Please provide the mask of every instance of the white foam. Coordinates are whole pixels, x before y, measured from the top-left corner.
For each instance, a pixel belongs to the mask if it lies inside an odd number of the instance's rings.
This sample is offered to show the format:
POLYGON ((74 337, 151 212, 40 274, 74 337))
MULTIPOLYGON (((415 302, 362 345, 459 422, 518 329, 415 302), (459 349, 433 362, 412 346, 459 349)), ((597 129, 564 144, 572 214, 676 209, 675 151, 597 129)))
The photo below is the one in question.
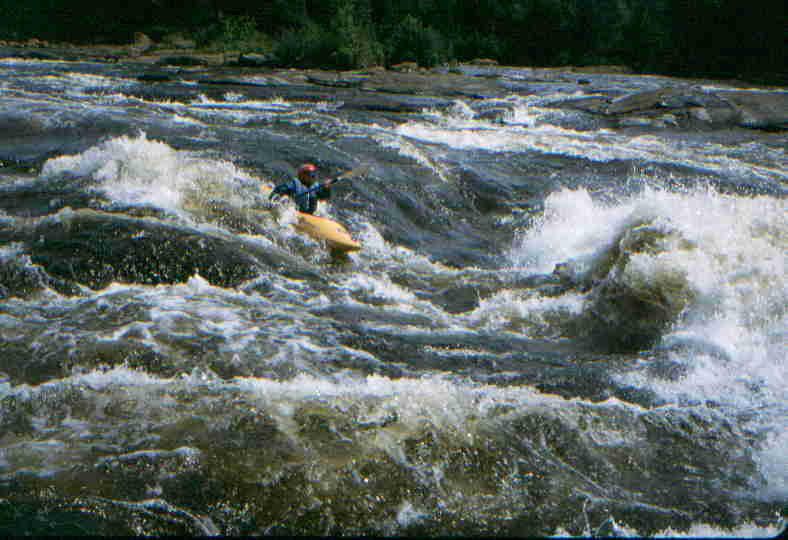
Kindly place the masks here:
POLYGON ((511 387, 507 388, 469 383, 461 383, 439 376, 427 376, 420 378, 402 378, 394 379, 378 375, 372 375, 346 383, 339 383, 303 374, 284 382, 255 378, 236 378, 232 384, 240 390, 249 392, 270 405, 277 402, 302 402, 314 399, 330 399, 337 402, 371 400, 379 411, 396 411, 399 419, 406 424, 419 425, 426 419, 434 425, 452 431, 459 426, 468 425, 466 421, 469 417, 485 413, 488 409, 503 404, 510 404, 514 406, 545 406, 571 403, 559 397, 540 393, 527 387, 511 387))
MULTIPOLYGON (((612 530, 604 536, 627 538, 636 538, 640 537, 651 538, 773 538, 785 528, 782 524, 762 526, 748 522, 729 529, 707 524, 692 524, 687 531, 677 531, 671 528, 660 531, 652 535, 644 536, 638 533, 637 529, 621 524, 610 518, 612 530)), ((576 538, 577 536, 570 533, 560 526, 550 538, 576 538)), ((581 536, 588 537, 596 536, 588 528, 581 536)))
POLYGON ((399 525, 403 527, 407 527, 417 523, 418 523, 430 515, 423 511, 416 509, 412 503, 408 501, 403 501, 400 505, 397 512, 396 520, 399 525))
MULTIPOLYGON (((524 232, 511 251, 511 258, 515 266, 525 267, 534 272, 548 272, 558 263, 587 256, 606 248, 624 232, 642 223, 650 223, 665 230, 674 243, 664 246, 671 267, 680 266, 697 290, 724 292, 720 299, 729 299, 737 306, 755 293, 760 293, 759 301, 768 301, 769 309, 783 304, 773 303, 771 290, 783 290, 785 271, 788 226, 786 201, 765 197, 746 198, 719 194, 706 188, 679 193, 647 188, 640 194, 611 205, 594 201, 586 190, 563 190, 550 195, 545 201, 545 212, 532 228, 524 232)), ((657 267, 659 257, 650 259, 652 266, 657 267)))
MULTIPOLYGON (((544 215, 514 246, 511 255, 514 264, 544 273, 557 263, 572 260, 588 261, 592 265, 596 255, 608 249, 623 233, 645 222, 663 232, 657 253, 636 253, 618 270, 617 278, 638 289, 672 290, 673 285, 692 295, 691 302, 666 337, 666 344, 675 341, 695 345, 670 349, 671 358, 688 367, 688 375, 677 380, 656 379, 644 372, 629 373, 621 378, 627 383, 650 388, 674 403, 714 403, 733 414, 756 411, 751 426, 757 432, 787 432, 788 370, 784 329, 787 323, 788 285, 785 279, 788 254, 788 201, 766 197, 742 197, 720 194, 708 188, 674 192, 647 188, 641 193, 614 204, 603 204, 592 200, 586 192, 565 190, 547 197, 544 215)), ((765 446, 759 458, 771 491, 785 493, 786 460, 773 444, 765 446)), ((512 302, 501 297, 504 307, 512 302)))
POLYGON ((134 80, 115 76, 109 76, 81 73, 67 73, 63 75, 67 85, 72 87, 76 86, 84 88, 111 88, 116 90, 136 83, 134 80))
POLYGON ((434 119, 440 123, 456 125, 466 125, 466 121, 473 119, 476 115, 475 111, 466 103, 461 100, 454 100, 448 109, 426 109, 421 113, 426 117, 434 119))
POLYGON ((609 243, 621 229, 628 216, 632 214, 632 203, 624 202, 618 205, 608 206, 592 200, 589 192, 583 189, 575 190, 564 189, 553 193, 545 199, 543 213, 529 230, 524 231, 518 242, 513 246, 510 256, 514 266, 525 268, 532 273, 544 273, 552 271, 557 263, 579 258, 592 254, 609 243))
POLYGON ((143 131, 137 137, 123 136, 111 139, 80 154, 52 158, 44 164, 41 175, 45 178, 64 174, 94 178, 98 187, 114 200, 132 204, 149 204, 178 212, 184 195, 192 193, 215 194, 226 200, 234 197, 240 201, 244 200, 233 189, 236 179, 248 176, 229 162, 198 158, 186 152, 176 150, 165 143, 148 139, 143 131))
POLYGON ((41 386, 60 386, 67 382, 71 384, 83 384, 95 391, 100 391, 105 390, 111 387, 139 387, 162 386, 172 383, 172 379, 164 379, 147 373, 141 370, 133 369, 126 366, 117 366, 108 370, 95 370, 85 373, 79 373, 64 380, 57 380, 46 383, 41 386))
MULTIPOLYGON (((172 337, 215 336, 219 341, 220 350, 230 352, 242 350, 253 341, 260 329, 257 323, 245 317, 246 310, 239 308, 239 304, 259 307, 266 302, 258 294, 247 294, 236 290, 213 286, 197 273, 185 283, 160 285, 152 287, 113 284, 97 294, 105 302, 114 301, 109 297, 118 296, 117 302, 124 303, 126 296, 133 296, 136 303, 148 305, 145 320, 139 320, 117 327, 103 335, 103 339, 114 341, 132 339, 145 344, 157 350, 165 346, 158 340, 161 335, 172 337)), ((170 342, 166 338, 163 343, 170 342)))
POLYGON ((772 431, 767 434, 762 450, 754 456, 761 471, 768 480, 767 489, 760 494, 765 500, 785 500, 788 495, 788 454, 786 450, 788 446, 788 408, 784 405, 774 413, 782 416, 782 424, 777 423, 772 431))
POLYGON ((779 524, 762 526, 753 523, 747 522, 730 529, 726 529, 711 525, 705 524, 694 524, 686 531, 675 531, 670 528, 657 533, 652 537, 659 538, 665 537, 668 538, 773 538, 785 528, 779 524))
MULTIPOLYGON (((552 119, 572 116, 575 113, 557 108, 549 108, 550 104, 574 98, 589 98, 599 94, 585 94, 579 91, 572 93, 557 92, 542 96, 538 95, 520 96, 515 95, 503 100, 502 105, 512 110, 508 113, 502 116, 501 121, 506 124, 537 127, 541 124, 550 124, 552 119)), ((486 103, 495 102, 491 100, 486 103)))
MULTIPOLYGON (((159 109, 172 113, 174 118, 179 118, 182 123, 189 121, 196 124, 230 122, 240 126, 254 122, 268 122, 274 119, 290 121, 296 124, 313 121, 311 115, 333 112, 342 106, 342 102, 326 101, 313 102, 309 101, 291 101, 276 97, 266 100, 249 99, 241 92, 227 91, 220 100, 201 94, 188 103, 163 99, 146 101, 139 98, 121 95, 114 101, 121 102, 135 101, 155 106, 159 109)), ((326 121, 335 121, 329 116, 322 119, 326 121)))
POLYGON ((569 113, 539 107, 539 101, 517 102, 512 112, 504 116, 504 123, 492 123, 455 112, 441 113, 429 111, 420 119, 396 127, 395 133, 414 141, 444 145, 454 149, 499 152, 513 152, 536 151, 542 153, 577 157, 595 161, 632 160, 682 165, 728 174, 732 171, 742 176, 754 176, 770 181, 778 182, 788 178, 784 155, 773 164, 765 165, 755 162, 739 147, 751 144, 725 146, 694 143, 690 139, 675 140, 657 135, 645 135, 637 137, 604 129, 580 131, 560 127, 549 123, 550 117, 569 113))
POLYGON ((374 276, 366 274, 358 274, 345 278, 340 286, 351 291, 359 291, 376 296, 378 298, 387 300, 396 305, 406 305, 418 302, 417 301, 415 294, 404 288, 395 284, 385 275, 374 276))
POLYGON ((546 297, 536 294, 527 294, 512 290, 504 290, 488 298, 481 300, 478 307, 466 315, 469 325, 481 327, 491 331, 507 330, 534 337, 560 337, 561 322, 566 322, 581 312, 585 304, 584 296, 576 294, 566 294, 559 297, 546 297))

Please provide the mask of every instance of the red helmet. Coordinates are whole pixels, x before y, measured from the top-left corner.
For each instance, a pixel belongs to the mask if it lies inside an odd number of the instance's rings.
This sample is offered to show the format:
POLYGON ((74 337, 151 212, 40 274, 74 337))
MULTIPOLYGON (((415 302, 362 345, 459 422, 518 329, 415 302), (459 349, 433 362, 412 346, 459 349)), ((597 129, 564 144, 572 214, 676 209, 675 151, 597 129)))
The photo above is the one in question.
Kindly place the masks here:
POLYGON ((316 179, 317 173, 317 168, 314 164, 310 163, 304 163, 299 167, 297 171, 297 175, 299 179, 303 183, 307 185, 311 185, 316 179))

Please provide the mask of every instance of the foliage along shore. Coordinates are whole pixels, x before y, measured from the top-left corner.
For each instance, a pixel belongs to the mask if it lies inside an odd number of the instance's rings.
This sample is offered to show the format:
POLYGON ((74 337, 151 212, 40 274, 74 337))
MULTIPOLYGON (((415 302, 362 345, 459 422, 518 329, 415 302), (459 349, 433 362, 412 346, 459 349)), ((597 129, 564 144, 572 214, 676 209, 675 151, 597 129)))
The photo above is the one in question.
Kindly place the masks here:
POLYGON ((187 5, 181 0, 148 0, 112 5, 84 2, 64 6, 55 0, 0 1, 5 16, 0 23, 0 40, 25 42, 33 38, 51 43, 69 42, 81 45, 133 43, 132 55, 145 53, 146 43, 133 36, 148 35, 151 42, 176 50, 193 49, 210 56, 236 50, 247 58, 253 54, 278 67, 317 68, 347 70, 414 62, 423 67, 488 58, 510 66, 628 65, 636 72, 725 79, 738 78, 761 83, 788 84, 783 55, 786 6, 782 0, 762 0, 743 10, 738 0, 473 0, 261 0, 253 4, 240 0, 194 0, 187 5))

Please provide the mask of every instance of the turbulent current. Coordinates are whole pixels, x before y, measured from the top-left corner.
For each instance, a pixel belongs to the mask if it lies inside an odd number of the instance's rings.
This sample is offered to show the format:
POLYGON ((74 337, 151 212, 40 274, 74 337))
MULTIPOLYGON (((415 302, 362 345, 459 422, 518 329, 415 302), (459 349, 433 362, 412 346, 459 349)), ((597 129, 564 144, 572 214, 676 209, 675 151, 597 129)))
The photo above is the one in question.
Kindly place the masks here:
POLYGON ((716 122, 710 102, 727 103, 762 92, 712 82, 611 74, 562 76, 515 68, 456 68, 450 73, 402 74, 401 87, 370 83, 379 73, 352 75, 10 58, 0 60, 0 534, 360 535, 553 535, 772 536, 783 530, 788 510, 788 335, 786 265, 788 234, 786 131, 716 122), (286 204, 271 212, 259 186, 284 180, 303 161, 313 161, 327 178, 368 162, 366 175, 337 183, 317 213, 343 223, 364 249, 340 258, 294 229, 295 211, 286 204), (656 115, 639 112, 628 97, 666 87, 693 88, 690 115, 659 93, 656 115))

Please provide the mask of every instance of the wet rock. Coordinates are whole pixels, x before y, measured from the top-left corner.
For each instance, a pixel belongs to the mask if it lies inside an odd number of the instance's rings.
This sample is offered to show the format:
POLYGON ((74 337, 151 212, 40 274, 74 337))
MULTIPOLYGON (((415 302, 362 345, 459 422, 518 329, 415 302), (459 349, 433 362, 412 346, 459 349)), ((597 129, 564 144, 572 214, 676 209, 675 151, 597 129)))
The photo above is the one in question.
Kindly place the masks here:
POLYGON ((692 107, 719 108, 730 108, 730 105, 723 99, 712 93, 701 90, 692 89, 678 91, 666 93, 659 101, 658 106, 666 108, 682 109, 692 107))
POLYGON ((45 281, 39 270, 26 264, 24 259, 16 256, 10 257, 0 253, 0 299, 12 297, 23 297, 28 295, 43 288, 45 281))
POLYGON ((363 324, 371 322, 381 324, 386 324, 407 326, 434 327, 438 326, 436 322, 424 315, 394 311, 383 311, 370 306, 358 305, 360 306, 332 305, 331 306, 319 308, 312 311, 314 315, 322 317, 329 317, 333 320, 363 324))
POLYGON ((738 115, 736 111, 731 107, 705 108, 707 107, 692 107, 687 110, 688 117, 696 121, 712 125, 723 125, 735 123, 738 115))
POLYGON ((511 200, 515 198, 515 193, 511 186, 506 184, 505 179, 494 178, 489 175, 482 175, 477 171, 466 168, 458 172, 458 182, 461 192, 477 211, 484 213, 499 211, 506 212, 510 211, 511 200))
POLYGON ((159 72, 157 73, 145 73, 137 76, 137 80, 144 82, 168 82, 173 80, 173 77, 167 73, 159 72))
POLYGON ((614 99, 608 106, 606 110, 607 114, 621 114, 652 109, 662 102, 664 98, 672 95, 676 91, 671 89, 662 88, 657 90, 641 92, 626 95, 622 97, 614 99))
POLYGON ((499 123, 503 123, 507 116, 511 114, 511 110, 506 108, 493 108, 482 111, 476 117, 476 119, 499 123))
POLYGON ((25 42, 26 47, 31 47, 42 48, 47 47, 50 45, 45 41, 41 40, 37 38, 31 38, 25 42))
POLYGON ((631 74, 635 73, 633 69, 627 66, 621 65, 593 65, 589 66, 576 66, 569 69, 573 72, 595 74, 631 74))
POLYGON ((586 99, 571 105, 592 112, 620 116, 618 122, 620 127, 631 127, 635 126, 660 128, 668 126, 679 126, 677 121, 665 121, 664 115, 659 121, 644 118, 658 115, 661 110, 670 109, 674 118, 681 116, 700 122, 720 127, 729 126, 737 126, 755 129, 788 129, 788 92, 762 92, 719 90, 712 92, 691 88, 661 88, 656 90, 633 93, 614 99, 605 107, 601 104, 586 99), (635 112, 639 116, 627 116, 635 112))
POLYGON ((205 65, 205 61, 201 57, 190 55, 179 55, 177 56, 167 56, 163 57, 157 61, 157 64, 169 66, 194 66, 205 65))
POLYGON ((141 32, 134 32, 134 40, 129 49, 132 54, 143 54, 151 50, 155 47, 155 44, 151 38, 145 34, 141 32))
POLYGON ((572 109, 596 115, 605 115, 610 102, 610 98, 604 97, 594 96, 590 97, 574 98, 555 102, 549 105, 552 107, 563 109, 572 109))
POLYGON ((65 60, 70 60, 75 58, 66 55, 58 54, 47 51, 41 51, 36 50, 32 51, 27 51, 19 56, 28 59, 48 61, 65 60))
POLYGON ((410 97, 406 96, 364 95, 344 100, 343 108, 348 109, 357 109, 369 111, 376 111, 400 113, 418 113, 422 111, 426 108, 432 107, 438 109, 444 109, 452 106, 452 101, 428 97, 414 96, 410 97))
POLYGON ((84 210, 75 212, 61 211, 59 220, 46 220, 37 227, 29 246, 32 262, 44 268, 49 275, 100 290, 113 282, 151 284, 184 282, 198 273, 215 286, 234 287, 257 275, 258 261, 225 241, 151 220, 129 218, 98 212, 84 210))
POLYGON ((390 68, 392 71, 409 73, 418 71, 418 64, 415 62, 404 62, 390 66, 390 68))
MULTIPOLYGON (((583 261, 574 261, 556 268, 555 274, 566 281, 573 282, 579 291, 590 290, 587 309, 584 313, 579 324, 596 345, 608 352, 637 352, 653 346, 682 312, 694 300, 694 295, 684 275, 679 271, 674 272, 658 270, 646 275, 629 266, 630 260, 637 254, 654 256, 664 251, 667 239, 674 235, 674 231, 657 226, 646 224, 629 228, 608 250, 604 250, 583 261), (576 269, 588 267, 582 272, 576 269)), ((679 242, 684 249, 693 247, 679 238, 670 238, 670 242, 679 242)))
POLYGON ((612 352, 635 352, 646 349, 653 345, 680 312, 674 311, 658 289, 643 289, 629 286, 611 278, 593 291, 591 297, 591 305, 587 313, 589 317, 589 335, 598 345, 612 352))
POLYGON ((707 124, 721 126, 735 124, 737 116, 735 108, 726 100, 713 93, 694 89, 690 89, 666 95, 657 103, 658 107, 672 109, 671 117, 675 118, 679 115, 695 121, 707 124))
POLYGON ((653 120, 649 118, 643 117, 625 117, 618 120, 618 127, 624 128, 637 127, 653 127, 653 120))
POLYGON ((788 129, 788 92, 753 92, 737 91, 718 94, 736 109, 738 125, 748 128, 765 129, 788 129))
POLYGON ((679 127, 679 119, 673 114, 665 114, 655 117, 638 116, 636 117, 624 117, 619 119, 617 123, 619 127, 625 128, 630 127, 639 127, 661 129, 669 127, 679 127))
MULTIPOLYGON (((525 95, 542 93, 552 87, 558 92, 577 92, 580 84, 589 97, 574 97, 541 105, 564 113, 569 110, 580 111, 582 116, 557 115, 546 122, 571 129, 630 128, 648 130, 672 128, 683 129, 742 127, 751 129, 782 130, 788 128, 788 92, 766 89, 758 91, 728 88, 712 88, 709 82, 658 76, 639 78, 624 66, 601 66, 550 68, 518 68, 516 75, 496 67, 495 60, 481 58, 466 64, 441 66, 427 73, 412 61, 399 63, 386 70, 381 68, 355 72, 279 70, 269 77, 263 70, 272 69, 269 56, 233 53, 232 63, 222 54, 197 53, 179 54, 183 50, 190 49, 193 44, 176 36, 165 38, 170 51, 158 50, 154 41, 138 32, 132 45, 79 47, 27 45, 23 43, 10 43, 0 47, 0 56, 53 60, 81 60, 103 62, 157 63, 161 65, 209 66, 215 71, 201 71, 202 85, 212 82, 250 86, 277 86, 276 94, 286 98, 320 101, 326 99, 325 88, 336 89, 335 99, 343 101, 345 109, 397 113, 419 112, 423 107, 443 107, 446 100, 461 99, 475 107, 474 102, 508 97, 513 93, 525 95), (261 70, 252 81, 230 75, 228 67, 241 67, 261 70), (423 102, 389 99, 398 96, 422 96, 423 102), (261 78, 277 82, 260 84, 261 78)), ((506 120, 507 106, 479 109, 477 119, 498 122, 506 120)), ((160 76, 145 74, 138 80, 153 82, 166 82, 160 76)), ((179 79, 189 80, 189 74, 179 74, 179 79)))
POLYGON ((307 81, 313 84, 337 88, 353 88, 360 87, 363 82, 363 79, 353 79, 334 77, 336 78, 330 78, 311 76, 307 76, 307 81))
POLYGON ((164 37, 162 41, 166 46, 181 50, 196 49, 196 42, 193 40, 185 38, 179 34, 172 34, 164 37))
POLYGON ((196 82, 201 85, 220 86, 239 86, 258 87, 269 86, 266 84, 258 82, 245 80, 240 78, 225 77, 227 78, 206 78, 197 80, 196 82))
POLYGON ((129 47, 129 53, 133 56, 139 56, 153 49, 155 45, 153 41, 145 34, 140 32, 134 32, 134 42, 129 47))
POLYGON ((496 66, 500 63, 496 60, 488 58, 477 58, 468 63, 472 65, 487 66, 496 66))
POLYGON ((236 65, 240 67, 271 67, 274 63, 274 59, 270 56, 253 53, 240 54, 236 65))

